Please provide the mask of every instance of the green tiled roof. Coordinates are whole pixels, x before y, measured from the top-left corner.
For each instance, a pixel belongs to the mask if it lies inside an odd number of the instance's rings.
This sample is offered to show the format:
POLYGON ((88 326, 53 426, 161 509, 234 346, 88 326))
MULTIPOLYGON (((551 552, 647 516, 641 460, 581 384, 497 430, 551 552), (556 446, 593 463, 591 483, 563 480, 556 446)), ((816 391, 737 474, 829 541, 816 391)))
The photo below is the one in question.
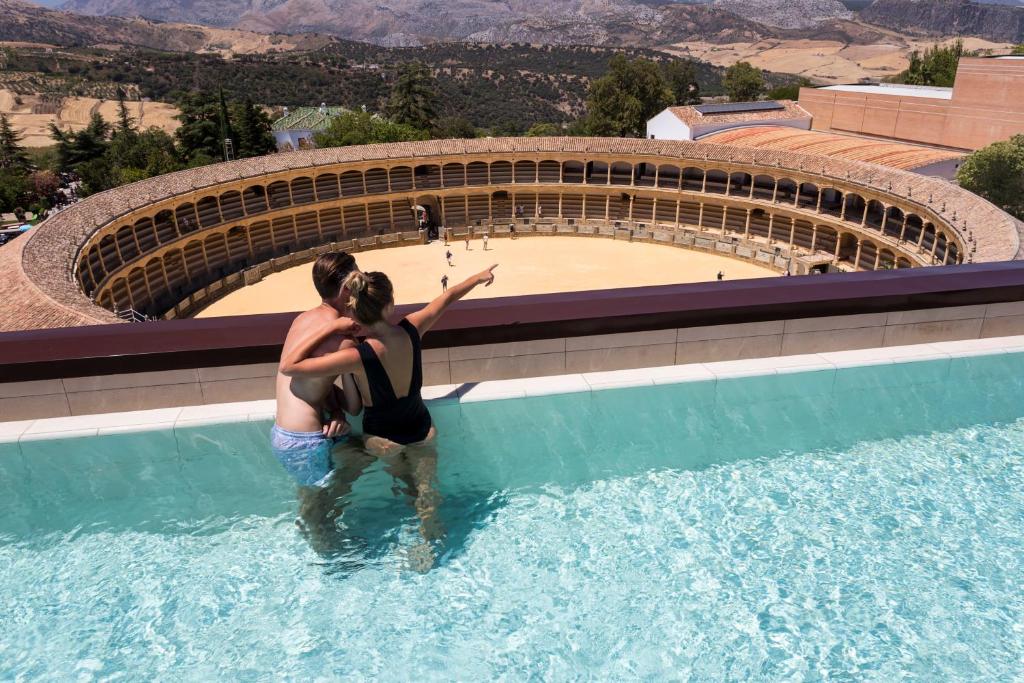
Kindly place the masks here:
POLYGON ((298 129, 318 131, 326 129, 331 120, 347 111, 344 107, 325 107, 321 113, 321 107, 300 107, 290 111, 287 115, 276 120, 271 127, 275 131, 298 129))

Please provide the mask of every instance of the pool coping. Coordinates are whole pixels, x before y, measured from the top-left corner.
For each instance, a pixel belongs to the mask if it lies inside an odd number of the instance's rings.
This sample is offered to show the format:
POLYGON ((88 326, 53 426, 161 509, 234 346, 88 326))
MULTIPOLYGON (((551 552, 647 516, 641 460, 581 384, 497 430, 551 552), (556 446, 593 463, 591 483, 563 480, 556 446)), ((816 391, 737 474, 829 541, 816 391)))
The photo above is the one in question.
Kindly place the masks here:
MULTIPOLYGON (((423 387, 423 396, 429 405, 462 404, 567 394, 597 392, 602 390, 701 382, 716 382, 729 379, 826 371, 839 369, 1011 353, 1024 353, 1024 335, 1010 336, 806 354, 539 377, 423 387)), ((253 401, 202 405, 6 422, 0 422, 0 444, 194 428, 209 425, 267 421, 275 419, 275 400, 253 401)))

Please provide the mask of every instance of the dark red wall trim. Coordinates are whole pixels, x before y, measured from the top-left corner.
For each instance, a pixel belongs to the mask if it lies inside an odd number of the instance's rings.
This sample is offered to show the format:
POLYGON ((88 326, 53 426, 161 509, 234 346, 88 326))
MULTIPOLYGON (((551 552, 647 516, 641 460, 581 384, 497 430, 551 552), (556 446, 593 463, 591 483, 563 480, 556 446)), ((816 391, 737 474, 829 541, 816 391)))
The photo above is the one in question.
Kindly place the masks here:
MULTIPOLYGON (((433 348, 758 321, 895 311, 1024 300, 1024 261, 912 269, 703 283, 464 301, 456 305, 423 341, 426 348, 433 348)), ((295 314, 274 314, 25 331, 0 334, 0 382, 243 364, 277 361, 282 341, 295 314)), ((399 316, 417 306, 401 306, 399 316)))

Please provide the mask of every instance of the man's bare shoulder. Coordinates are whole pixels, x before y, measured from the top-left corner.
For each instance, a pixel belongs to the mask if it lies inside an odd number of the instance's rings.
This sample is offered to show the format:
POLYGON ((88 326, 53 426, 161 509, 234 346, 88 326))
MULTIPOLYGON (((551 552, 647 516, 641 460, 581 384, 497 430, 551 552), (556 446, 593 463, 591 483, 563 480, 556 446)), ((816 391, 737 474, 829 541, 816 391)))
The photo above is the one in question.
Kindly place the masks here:
POLYGON ((319 306, 315 308, 299 314, 293 321, 289 329, 287 337, 291 339, 298 335, 304 335, 316 329, 324 326, 341 317, 339 313, 334 309, 326 306, 319 306))

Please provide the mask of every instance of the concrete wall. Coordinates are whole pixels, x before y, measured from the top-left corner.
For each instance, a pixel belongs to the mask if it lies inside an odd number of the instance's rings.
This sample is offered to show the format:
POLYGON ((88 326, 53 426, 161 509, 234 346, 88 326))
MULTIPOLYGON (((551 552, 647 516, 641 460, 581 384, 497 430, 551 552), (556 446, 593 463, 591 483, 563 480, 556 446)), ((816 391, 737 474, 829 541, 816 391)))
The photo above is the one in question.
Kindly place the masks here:
POLYGON ((973 150, 1024 132, 1024 61, 977 58, 961 58, 951 100, 888 94, 881 87, 877 93, 851 92, 801 87, 798 104, 813 115, 813 129, 849 132, 939 146, 973 150))
MULTIPOLYGON (((860 349, 1024 334, 1024 301, 908 311, 758 322, 492 344, 425 350, 424 355, 424 381, 426 385, 459 384, 488 380, 530 377, 860 349)), ((0 414, 5 421, 267 399, 273 397, 276 363, 253 364, 7 383, 0 383, 0 414)))
POLYGON ((654 139, 683 140, 688 140, 692 139, 689 127, 673 114, 670 110, 666 109, 651 119, 647 123, 647 139, 654 139))

